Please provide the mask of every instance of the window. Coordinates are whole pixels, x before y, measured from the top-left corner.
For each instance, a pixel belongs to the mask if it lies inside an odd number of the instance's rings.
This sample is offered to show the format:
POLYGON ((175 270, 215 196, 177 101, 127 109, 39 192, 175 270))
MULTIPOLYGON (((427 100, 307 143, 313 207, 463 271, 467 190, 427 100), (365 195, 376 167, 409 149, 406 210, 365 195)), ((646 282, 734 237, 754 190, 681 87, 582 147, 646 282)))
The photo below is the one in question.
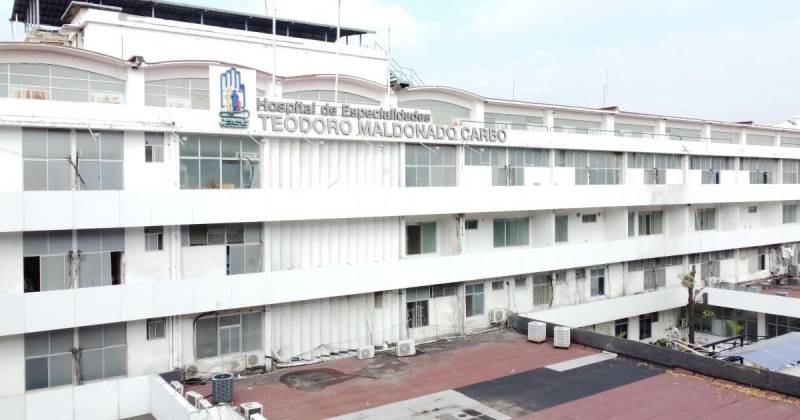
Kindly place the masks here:
POLYGON ((550 274, 538 274, 533 276, 533 305, 551 305, 553 298, 553 289, 552 278, 550 274))
POLYGON ((767 336, 769 338, 778 336, 793 332, 800 332, 800 318, 796 318, 769 314, 766 314, 767 336))
POLYGON ((145 162, 164 162, 164 133, 145 133, 145 162))
POLYGON ((494 247, 527 246, 529 241, 529 219, 525 217, 523 218, 512 218, 494 219, 493 224, 494 247))
POLYGON ((431 123, 438 125, 462 125, 462 123, 470 119, 470 109, 446 102, 434 100, 411 100, 398 102, 398 106, 402 108, 411 108, 425 110, 431 111, 431 123))
POLYGON ((468 165, 486 165, 491 164, 492 168, 492 185, 497 186, 505 186, 524 185, 524 167, 550 167, 549 150, 543 149, 535 149, 503 148, 495 147, 486 149, 481 148, 480 152, 468 149, 465 156, 465 163, 468 165), (486 158, 487 151, 489 156, 486 158))
POLYGON ((591 280, 590 288, 591 296, 600 296, 605 295, 605 268, 594 268, 590 270, 590 282, 591 280))
POLYGON ((163 244, 164 230, 163 226, 153 226, 144 228, 145 242, 145 251, 163 251, 163 244))
POLYGON ((735 158, 731 157, 692 156, 690 156, 689 165, 690 170, 702 170, 702 177, 701 179, 703 184, 720 184, 720 171, 727 170, 735 170, 735 158))
POLYGON ((674 127, 666 126, 666 132, 669 136, 669 140, 696 141, 700 141, 702 137, 700 129, 683 128, 679 127, 674 127))
POLYGON ((652 337, 652 325, 654 322, 658 322, 658 312, 653 313, 645 314, 639 316, 639 340, 647 339, 652 337))
POLYGON ((377 309, 381 309, 383 308, 383 304, 384 296, 383 292, 375 292, 373 296, 374 296, 374 308, 377 309))
POLYGON ((568 223, 569 215, 555 215, 555 243, 568 242, 568 223))
POLYGON ((782 224, 797 223, 797 204, 784 204, 782 210, 782 224))
POLYGON ((442 285, 437 285, 431 286, 431 294, 433 298, 438 297, 455 296, 457 291, 457 284, 444 284, 442 285))
POLYGON ((407 324, 409 328, 415 328, 429 325, 429 300, 431 297, 431 286, 424 286, 422 287, 412 288, 406 289, 407 324))
POLYGON ((100 132, 76 131, 76 158, 78 170, 77 177, 79 190, 121 190, 123 186, 123 134, 119 132, 100 132))
POLYGON ((620 137, 647 138, 653 138, 654 126, 632 124, 616 123, 614 125, 615 132, 614 135, 620 137))
POLYGON ((628 335, 628 321, 629 320, 626 318, 615 320, 614 327, 614 336, 620 338, 627 339, 628 335))
POLYGON ((55 191, 72 189, 72 175, 71 132, 67 130, 22 128, 23 176, 24 190, 28 191, 37 190, 55 191))
POLYGON ((407 224, 406 227, 406 249, 407 255, 416 255, 436 252, 436 222, 427 222, 429 223, 407 224))
POLYGON ((747 212, 750 214, 754 214, 758 212, 758 206, 752 205, 751 206, 747 206, 747 212))
POLYGON ((405 173, 406 187, 423 187, 456 186, 456 151, 454 146, 429 146, 413 144, 405 144, 405 173))
POLYGON ((574 270, 575 272, 575 276, 576 280, 584 280, 586 277, 586 269, 582 268, 579 268, 574 270))
POLYGON ((467 219, 465 222, 465 230, 477 230, 478 228, 478 220, 476 219, 467 219))
POLYGON ((205 317, 197 320, 195 330, 196 358, 205 358, 259 350, 263 349, 262 340, 262 312, 249 312, 246 313, 205 317))
MULTIPOLYGON (((333 90, 304 90, 302 91, 283 92, 282 97, 286 99, 325 102, 334 102, 335 94, 333 90)), ((357 104, 366 105, 380 105, 379 101, 357 94, 340 91, 338 93, 338 99, 339 103, 357 104)), ((258 95, 262 97, 266 95, 258 95)))
POLYGON ((71 190, 75 188, 79 190, 120 190, 123 186, 122 162, 123 158, 123 136, 121 132, 100 132, 76 131, 74 144, 71 130, 39 129, 23 128, 23 181, 25 190, 71 190))
POLYGON ((598 135, 602 134, 602 131, 600 130, 601 124, 599 121, 591 121, 559 118, 555 118, 554 121, 553 131, 558 132, 579 134, 598 135))
POLYGON ((663 233, 663 211, 647 211, 647 212, 638 212, 638 233, 640 236, 653 235, 658 235, 663 233))
POLYGON ((57 330, 25 334, 24 342, 25 350, 25 368, 26 390, 31 390, 73 384, 73 357, 71 352, 74 347, 74 329, 69 329, 57 330))
POLYGON ((689 264, 695 265, 699 265, 699 271, 700 279, 707 280, 720 277, 720 261, 734 258, 734 250, 725 250, 698 254, 691 254, 689 257, 689 264))
POLYGON ((515 278, 515 289, 523 289, 527 288, 527 277, 519 277, 515 278))
POLYGON ((576 185, 600 185, 619 184, 621 181, 622 153, 612 152, 587 151, 571 150, 556 150, 555 162, 557 167, 571 167, 575 168, 575 181, 576 185))
MULTIPOLYGON (((720 336, 731 337, 737 335, 735 328, 742 327, 741 334, 751 340, 756 339, 758 332, 757 312, 754 312, 709 306, 702 307, 698 306, 694 318, 696 331, 720 336), (711 311, 714 316, 703 316, 702 312, 707 310, 711 311)), ((769 326, 767 330, 769 334, 769 326)))
POLYGON ((153 319, 148 319, 146 322, 147 340, 152 340, 161 339, 166 337, 165 330, 166 322, 166 318, 157 318, 153 319))
POLYGON ((666 169, 681 169, 681 156, 669 154, 630 153, 628 154, 628 168, 639 168, 644 170, 644 184, 666 184, 666 169))
POLYGON ((503 290, 504 288, 504 281, 502 280, 492 281, 492 290, 503 290))
POLYGON ((726 132, 711 130, 710 141, 713 143, 719 143, 738 144, 740 136, 739 133, 726 132))
POLYGON ((227 274, 229 275, 259 272, 263 271, 262 254, 262 223, 234 223, 236 224, 200 225, 181 226, 181 240, 183 246, 226 245, 227 267, 227 274))
POLYGON ((25 292, 34 292, 65 289, 76 287, 90 287, 122 284, 122 260, 124 248, 124 229, 106 229, 99 230, 27 232, 23 234, 23 276, 25 292), (77 265, 77 270, 70 270, 73 265, 77 265))
POLYGON ((777 159, 755 158, 741 158, 741 171, 750 171, 750 184, 770 184, 775 183, 775 176, 778 165, 777 159))
POLYGON ((184 140, 180 147, 180 171, 181 189, 249 189, 260 188, 260 144, 246 136, 191 135, 184 140))
POLYGON ((204 78, 176 78, 174 79, 168 79, 148 81, 145 82, 145 105, 162 107, 195 109, 208 110, 210 105, 209 96, 209 86, 208 79, 204 78))
POLYGON ((628 271, 630 272, 643 271, 643 290, 654 290, 660 287, 666 287, 666 267, 673 266, 679 266, 683 264, 683 256, 673 256, 660 258, 631 261, 627 263, 628 271))
POLYGON ((769 146, 775 146, 775 136, 758 134, 746 133, 746 144, 750 145, 769 146))
POLYGON ((784 136, 782 135, 780 139, 781 140, 781 144, 779 144, 783 147, 800 147, 800 138, 794 137, 790 137, 784 136))
POLYGON ((465 285, 465 302, 466 316, 469 317, 484 314, 484 285, 480 282, 475 284, 469 284, 465 285))
POLYGON ((85 230, 77 231, 77 248, 80 259, 79 260, 78 273, 79 287, 94 287, 121 284, 122 268, 122 256, 124 249, 124 229, 106 229, 104 230, 85 230))
POLYGON ((97 326, 82 327, 78 329, 81 352, 80 366, 81 370, 81 379, 85 381, 115 377, 125 375, 127 370, 126 351, 126 323, 108 324, 97 326))
POLYGON ((12 98, 104 103, 109 104, 120 104, 125 102, 125 80, 73 68, 47 64, 0 64, 0 97, 8 97, 12 98))
POLYGON ((782 160, 782 184, 795 184, 800 183, 800 178, 797 176, 800 172, 798 168, 800 164, 800 161, 796 160, 782 160))
POLYGON ((542 117, 535 116, 519 115, 492 113, 484 113, 485 127, 491 129, 498 129, 509 128, 513 130, 540 130, 544 129, 542 117))
POLYGON ((597 221, 597 214, 585 214, 581 215, 582 223, 596 223, 597 221))
POLYGON ((712 230, 716 229, 716 208, 707 208, 705 209, 696 209, 695 214, 695 231, 712 230))
POLYGON ((562 270, 554 272, 554 277, 555 281, 557 284, 561 284, 566 283, 566 270, 562 270))

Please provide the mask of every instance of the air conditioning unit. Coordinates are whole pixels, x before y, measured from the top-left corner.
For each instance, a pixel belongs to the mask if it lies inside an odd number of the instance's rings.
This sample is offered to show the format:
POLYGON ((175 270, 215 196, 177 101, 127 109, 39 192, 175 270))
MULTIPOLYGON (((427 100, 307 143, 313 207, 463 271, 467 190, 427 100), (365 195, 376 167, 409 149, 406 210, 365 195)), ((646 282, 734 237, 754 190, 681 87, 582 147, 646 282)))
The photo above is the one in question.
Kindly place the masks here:
POLYGON ((184 393, 184 388, 182 384, 178 381, 171 381, 170 384, 177 392, 178 394, 183 395, 184 393))
POLYGON ((197 392, 193 391, 189 391, 185 393, 185 398, 190 405, 196 408, 198 407, 199 403, 200 400, 203 399, 203 396, 197 392))
POLYGON ((415 344, 413 339, 407 339, 405 340, 399 340, 397 344, 397 357, 411 356, 416 353, 415 344))
POLYGON ((257 367, 259 366, 263 366, 263 363, 261 363, 261 359, 258 354, 251 354, 246 357, 245 364, 248 369, 257 367))
POLYGON ((198 373, 198 369, 197 366, 191 365, 185 368, 185 377, 187 378, 191 378, 195 377, 198 373))
POLYGON ((370 359, 374 358, 375 353, 374 350, 374 346, 363 346, 358 349, 357 359, 361 360, 366 359, 370 359))
POLYGON ((252 419, 253 415, 259 414, 259 415, 263 414, 263 405, 257 402, 244 402, 239 407, 239 412, 243 415, 245 419, 252 419))
POLYGON ((546 323, 538 321, 532 321, 528 323, 528 334, 527 332, 528 340, 530 341, 538 343, 544 342, 546 339, 546 323))
POLYGON ((489 315, 489 319, 491 324, 501 324, 505 322, 507 318, 507 313, 506 309, 502 308, 497 308, 499 309, 494 309, 490 310, 489 315))
POLYGON ((570 328, 561 326, 554 327, 553 342, 553 346, 559 348, 570 348, 570 328))
POLYGON ((213 407, 213 404, 206 399, 205 400, 204 398, 199 400, 197 408, 201 410, 204 410, 209 409, 213 407))
POLYGON ((249 417, 249 420, 268 420, 261 414, 257 414, 259 413, 255 414, 254 414, 249 417))

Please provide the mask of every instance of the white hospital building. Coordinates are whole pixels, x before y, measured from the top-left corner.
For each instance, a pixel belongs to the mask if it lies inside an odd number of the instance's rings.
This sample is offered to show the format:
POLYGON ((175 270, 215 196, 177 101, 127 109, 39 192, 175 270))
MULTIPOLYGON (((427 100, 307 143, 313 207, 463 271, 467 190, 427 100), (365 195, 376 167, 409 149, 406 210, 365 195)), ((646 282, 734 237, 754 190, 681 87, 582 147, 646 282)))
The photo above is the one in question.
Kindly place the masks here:
POLYGON ((679 277, 695 266, 714 317, 698 317, 699 339, 713 341, 741 333, 754 338, 800 330, 800 307, 791 295, 800 238, 800 118, 776 126, 635 113, 613 107, 597 109, 488 98, 454 87, 424 85, 416 74, 395 64, 382 49, 365 41, 370 31, 345 27, 336 43, 336 26, 277 19, 275 36, 271 18, 150 0, 15 0, 10 18, 24 29, 24 40, 0 43, 0 372, 0 412, 12 419, 64 419, 125 418, 145 413, 151 374, 180 370, 188 379, 213 373, 276 368, 353 355, 361 347, 389 348, 405 338, 423 342, 495 328, 507 313, 538 313, 536 318, 650 342, 676 329, 685 333, 686 292, 679 277))

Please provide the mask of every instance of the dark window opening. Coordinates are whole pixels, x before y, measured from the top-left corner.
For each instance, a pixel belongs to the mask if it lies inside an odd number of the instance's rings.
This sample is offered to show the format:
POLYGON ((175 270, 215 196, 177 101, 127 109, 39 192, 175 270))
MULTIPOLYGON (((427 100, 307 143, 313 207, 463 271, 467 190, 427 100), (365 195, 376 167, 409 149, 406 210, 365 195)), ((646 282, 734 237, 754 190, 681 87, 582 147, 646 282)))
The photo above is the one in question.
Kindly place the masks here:
POLYGON ((40 292, 40 259, 37 255, 36 257, 24 257, 23 263, 24 265, 24 293, 35 292, 40 292))
POLYGON ((111 275, 112 285, 120 285, 122 281, 122 259, 123 251, 113 251, 110 253, 111 261, 111 275))
POLYGON ((415 328, 429 325, 428 312, 428 300, 420 300, 422 301, 410 302, 407 303, 407 318, 408 328, 415 328))
POLYGON ((406 225, 406 231, 407 255, 414 255, 421 254, 421 225, 406 225))

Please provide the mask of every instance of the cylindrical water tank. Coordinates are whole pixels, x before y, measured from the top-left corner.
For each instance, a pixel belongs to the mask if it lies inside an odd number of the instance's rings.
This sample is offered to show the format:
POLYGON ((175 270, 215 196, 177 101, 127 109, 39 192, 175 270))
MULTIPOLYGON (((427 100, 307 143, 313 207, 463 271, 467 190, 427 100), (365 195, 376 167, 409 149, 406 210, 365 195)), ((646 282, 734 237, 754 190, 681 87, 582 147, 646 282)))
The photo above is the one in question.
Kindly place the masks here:
POLYGON ((234 378, 232 374, 228 373, 224 373, 220 374, 212 375, 212 396, 215 403, 233 403, 233 383, 234 378))

